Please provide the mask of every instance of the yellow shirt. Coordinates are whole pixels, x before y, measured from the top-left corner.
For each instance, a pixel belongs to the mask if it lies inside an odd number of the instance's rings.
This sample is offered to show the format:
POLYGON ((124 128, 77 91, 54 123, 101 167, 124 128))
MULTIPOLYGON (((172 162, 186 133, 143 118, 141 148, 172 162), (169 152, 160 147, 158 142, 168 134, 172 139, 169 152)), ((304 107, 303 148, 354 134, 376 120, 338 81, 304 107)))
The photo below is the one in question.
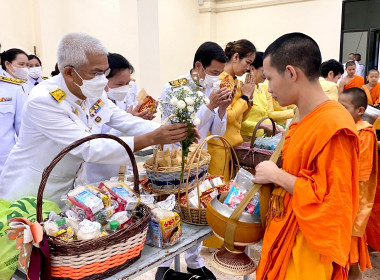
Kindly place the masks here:
POLYGON ((319 81, 322 88, 326 95, 332 100, 338 101, 338 86, 336 83, 329 81, 325 80, 323 77, 319 77, 319 81))
MULTIPOLYGON (((253 104, 252 108, 248 111, 247 119, 242 123, 241 128, 241 134, 243 135, 252 136, 253 131, 255 128, 257 123, 263 118, 268 116, 268 105, 266 95, 264 90, 259 86, 258 88, 256 85, 253 98, 253 104)), ((257 137, 261 137, 264 133, 264 129, 259 129, 256 134, 257 137)), ((268 119, 264 122, 270 122, 268 119)))
MULTIPOLYGON (((230 83, 234 86, 236 82, 238 83, 233 103, 227 107, 227 122, 225 134, 222 136, 229 141, 232 146, 240 145, 243 141, 242 137, 240 134, 240 132, 242 121, 246 119, 248 111, 252 107, 247 104, 247 102, 241 98, 242 94, 241 87, 241 82, 234 78, 226 72, 223 72, 219 77, 220 81, 228 74, 230 83)), ((209 141, 209 144, 213 144, 223 146, 222 142, 219 140, 215 141, 213 139, 209 141)))
POLYGON ((279 105, 279 103, 273 98, 271 93, 269 92, 268 91, 268 82, 267 79, 264 83, 260 84, 261 89, 265 92, 267 100, 268 108, 268 116, 272 119, 277 123, 282 125, 286 125, 286 121, 294 116, 294 111, 293 109, 297 106, 293 105, 287 106, 284 107, 279 105))

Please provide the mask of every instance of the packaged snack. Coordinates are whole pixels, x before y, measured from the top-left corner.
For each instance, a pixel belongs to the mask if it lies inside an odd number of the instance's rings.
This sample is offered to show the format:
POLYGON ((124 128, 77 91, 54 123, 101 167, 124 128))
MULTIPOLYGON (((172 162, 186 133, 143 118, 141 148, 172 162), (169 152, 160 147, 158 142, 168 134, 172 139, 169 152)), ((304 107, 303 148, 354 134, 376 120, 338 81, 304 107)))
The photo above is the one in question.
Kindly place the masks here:
POLYGON ((218 177, 211 179, 210 184, 211 182, 212 187, 216 187, 223 186, 224 184, 221 178, 222 177, 218 177))
POLYGON ((182 234, 181 222, 178 214, 174 212, 164 209, 158 208, 154 208, 152 211, 151 216, 149 221, 147 237, 146 243, 160 248, 165 248, 173 245, 178 242, 182 234))
POLYGON ((144 89, 141 89, 136 98, 136 100, 143 103, 140 108, 138 112, 142 112, 146 110, 148 110, 152 113, 155 111, 156 107, 156 100, 154 99, 149 95, 148 95, 144 89))
POLYGON ((63 229, 57 232, 54 236, 55 237, 63 241, 70 242, 74 240, 74 232, 71 227, 67 227, 66 229, 63 229))
POLYGON ((133 191, 128 185, 123 182, 114 182, 106 181, 108 182, 100 183, 100 184, 98 188, 105 191, 109 192, 111 196, 112 200, 113 200, 118 203, 115 206, 115 212, 119 212, 127 210, 133 210, 138 206, 140 202, 140 198, 136 196, 136 195, 133 191))
POLYGON ((85 186, 79 186, 73 190, 68 193, 68 200, 70 208, 75 212, 82 218, 86 218, 92 220, 94 219, 94 214, 98 212, 105 207, 101 199, 88 190, 85 186))
POLYGON ((79 223, 79 229, 76 235, 78 240, 87 240, 96 238, 101 236, 102 234, 101 229, 101 225, 97 222, 93 222, 86 219, 79 223))
MULTIPOLYGON (((247 193, 250 188, 253 184, 252 179, 254 178, 252 174, 242 168, 241 168, 235 177, 233 181, 232 186, 224 202, 229 208, 235 209, 241 202, 247 193)), ((259 207, 259 192, 257 192, 245 208, 244 212, 251 214, 257 214, 259 207)))
POLYGON ((202 208, 207 208, 207 207, 209 203, 214 198, 218 195, 218 189, 216 188, 212 188, 208 190, 204 192, 203 192, 200 198, 202 208))
POLYGON ((227 88, 231 90, 233 90, 233 85, 229 80, 229 76, 227 75, 221 80, 220 85, 220 89, 227 88))

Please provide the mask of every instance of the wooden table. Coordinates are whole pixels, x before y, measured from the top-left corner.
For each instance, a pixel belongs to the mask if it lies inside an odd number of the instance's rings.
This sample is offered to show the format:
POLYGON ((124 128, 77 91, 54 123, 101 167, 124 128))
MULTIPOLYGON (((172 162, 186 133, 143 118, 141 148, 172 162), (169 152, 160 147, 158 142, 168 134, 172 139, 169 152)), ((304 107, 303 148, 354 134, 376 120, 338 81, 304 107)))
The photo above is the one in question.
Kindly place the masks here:
POLYGON ((199 226, 182 223, 183 229, 183 234, 181 238, 180 242, 171 247, 164 249, 154 247, 147 245, 145 245, 142 251, 140 259, 124 270, 106 279, 111 280, 132 279, 158 266, 168 260, 175 258, 175 270, 178 271, 180 270, 180 254, 182 253, 199 242, 204 240, 212 235, 212 229, 208 226, 199 226))

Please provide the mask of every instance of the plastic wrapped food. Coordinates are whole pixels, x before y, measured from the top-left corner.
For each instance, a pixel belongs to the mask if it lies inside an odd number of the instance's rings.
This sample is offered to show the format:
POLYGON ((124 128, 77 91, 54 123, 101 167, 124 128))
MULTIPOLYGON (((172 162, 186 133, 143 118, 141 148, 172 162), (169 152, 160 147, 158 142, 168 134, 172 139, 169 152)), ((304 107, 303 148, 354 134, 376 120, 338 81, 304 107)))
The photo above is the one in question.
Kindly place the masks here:
POLYGON ((178 214, 174 212, 165 209, 155 208, 152 212, 149 222, 147 237, 146 243, 160 248, 165 248, 173 245, 178 242, 182 234, 181 222, 178 214))
POLYGON ((76 235, 78 240, 87 240, 96 238, 101 236, 102 235, 101 231, 101 227, 100 223, 90 221, 86 219, 79 223, 79 229, 76 235))
MULTIPOLYGON (((255 177, 252 174, 242 168, 241 168, 235 177, 230 190, 224 202, 229 208, 235 209, 241 202, 249 190, 253 185, 252 179, 255 177)), ((257 192, 245 208, 244 212, 251 214, 257 214, 259 210, 259 192, 257 192)))
POLYGON ((136 195, 132 189, 126 184, 122 182, 114 182, 106 181, 108 182, 100 183, 100 184, 98 188, 104 191, 106 191, 110 193, 111 197, 111 199, 118 203, 114 207, 116 212, 119 212, 127 210, 133 210, 138 206, 140 202, 140 198, 136 196, 136 195))

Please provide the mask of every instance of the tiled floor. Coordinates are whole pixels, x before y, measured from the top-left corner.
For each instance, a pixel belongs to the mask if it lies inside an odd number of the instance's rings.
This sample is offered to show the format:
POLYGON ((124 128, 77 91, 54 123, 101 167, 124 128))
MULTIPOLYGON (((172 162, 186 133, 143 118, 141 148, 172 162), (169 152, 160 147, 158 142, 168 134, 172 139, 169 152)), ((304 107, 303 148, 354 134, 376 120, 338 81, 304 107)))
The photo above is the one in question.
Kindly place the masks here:
MULTIPOLYGON (((370 255, 373 268, 372 270, 367 270, 364 275, 363 280, 380 280, 380 252, 371 252, 370 255)), ((211 254, 208 248, 203 247, 201 253, 202 256, 205 260, 206 266, 216 275, 217 279, 224 280, 242 280, 244 277, 240 277, 223 274, 214 268, 209 264, 209 258, 211 254)), ((261 248, 261 244, 251 246, 251 256, 257 264, 260 256, 261 248)), ((153 280, 155 275, 156 269, 154 269, 138 277, 134 278, 136 280, 153 280)), ((186 273, 186 264, 184 260, 183 253, 181 256, 181 271, 186 273)), ((256 279, 255 274, 250 276, 250 280, 256 279)), ((172 269, 174 266, 172 264, 172 269)))

